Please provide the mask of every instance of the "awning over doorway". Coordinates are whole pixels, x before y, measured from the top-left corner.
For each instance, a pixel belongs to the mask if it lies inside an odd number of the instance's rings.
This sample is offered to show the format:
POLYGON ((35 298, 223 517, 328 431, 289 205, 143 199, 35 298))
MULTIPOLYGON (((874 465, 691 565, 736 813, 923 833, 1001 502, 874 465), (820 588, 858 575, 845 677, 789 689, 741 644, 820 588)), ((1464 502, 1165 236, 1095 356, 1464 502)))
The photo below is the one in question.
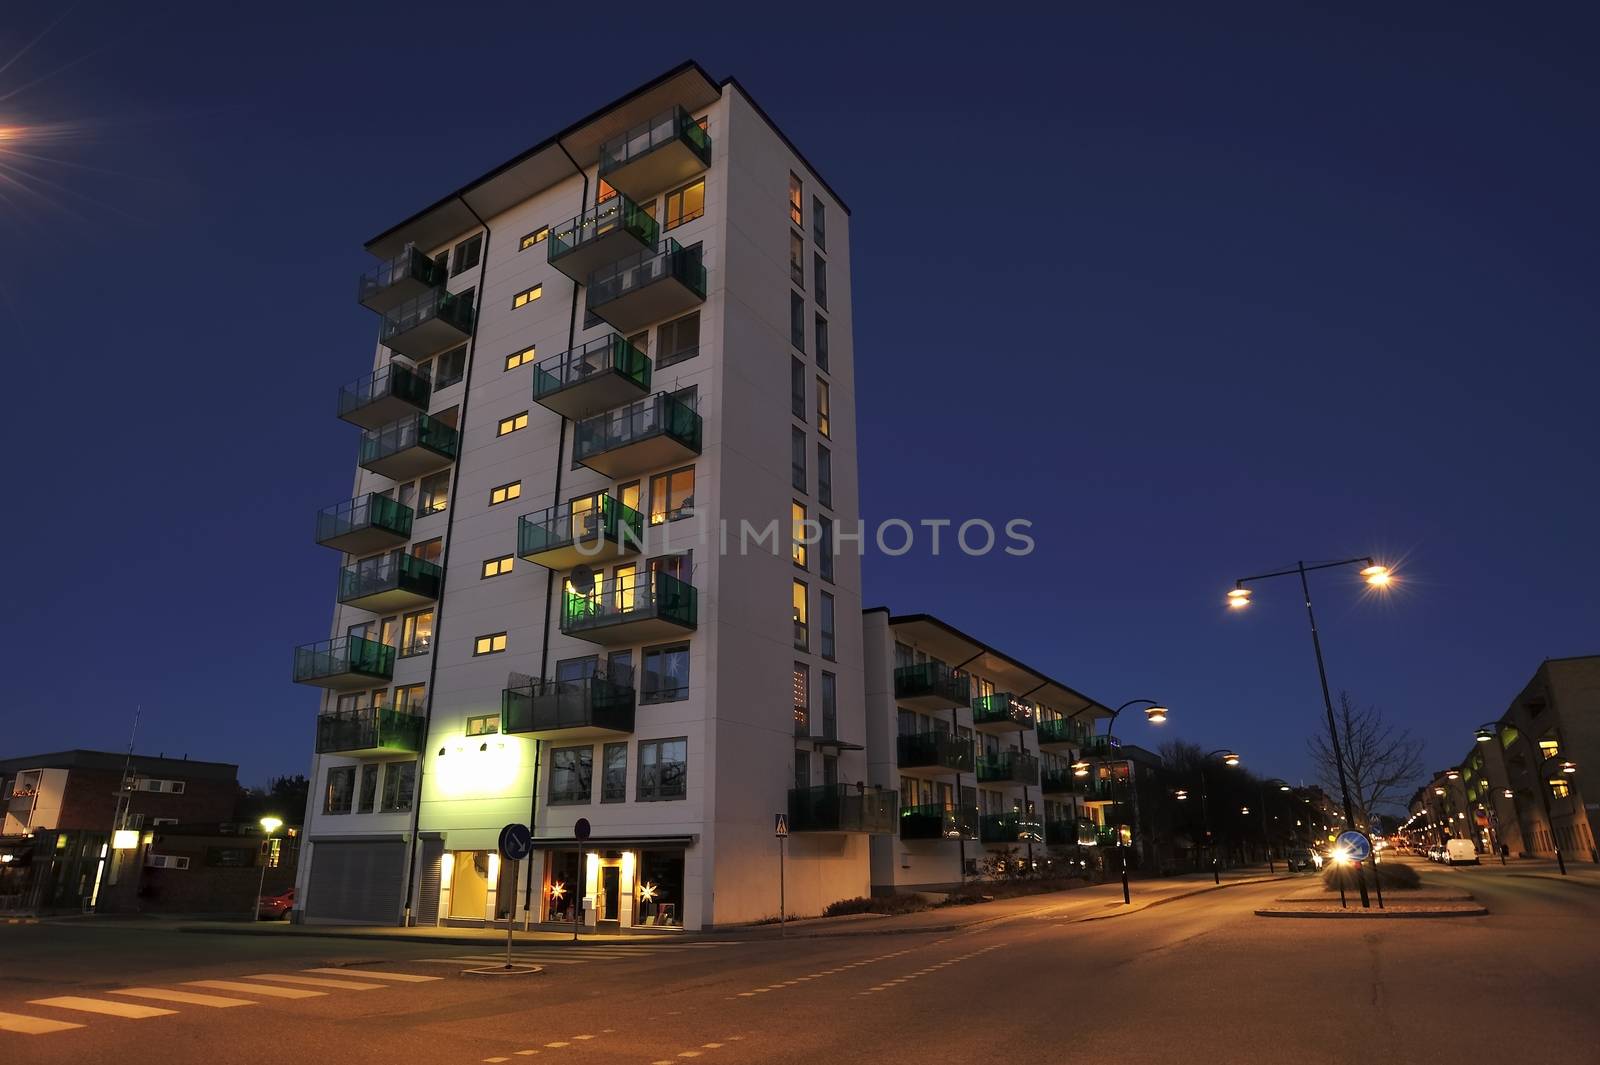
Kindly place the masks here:
POLYGON ((604 850, 631 849, 645 849, 676 846, 690 846, 698 841, 697 834, 652 836, 644 835, 618 836, 592 836, 587 840, 581 842, 574 837, 543 837, 534 839, 533 846, 535 850, 552 849, 574 849, 581 846, 587 849, 604 850))

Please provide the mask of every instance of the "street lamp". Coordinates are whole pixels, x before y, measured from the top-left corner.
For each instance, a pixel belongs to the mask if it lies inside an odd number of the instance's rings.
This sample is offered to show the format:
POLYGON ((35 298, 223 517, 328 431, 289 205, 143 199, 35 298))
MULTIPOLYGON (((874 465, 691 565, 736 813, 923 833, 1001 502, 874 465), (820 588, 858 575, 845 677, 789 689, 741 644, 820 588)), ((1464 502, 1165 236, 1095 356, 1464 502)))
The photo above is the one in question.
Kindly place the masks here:
MULTIPOLYGON (((1536 787, 1541 800, 1541 806, 1561 875, 1567 874, 1564 858, 1555 829, 1550 807, 1548 788, 1548 775, 1540 758, 1540 754, 1524 731, 1516 728, 1515 735, 1527 748, 1531 757, 1530 762, 1536 774, 1536 787)), ((1492 741, 1498 733, 1499 722, 1491 722, 1479 726, 1475 731, 1476 742, 1485 743, 1492 741)), ((1576 772, 1577 765, 1570 761, 1562 761, 1557 767, 1561 773, 1569 775, 1576 772)), ((1504 797, 1512 799, 1515 808, 1514 790, 1508 787, 1503 791, 1504 797)))
POLYGON ((1205 773, 1205 762, 1215 756, 1221 756, 1222 763, 1229 767, 1237 767, 1240 762, 1240 757, 1229 748, 1220 748, 1208 752, 1200 758, 1198 768, 1201 786, 1202 816, 1206 844, 1211 853, 1211 865, 1214 877, 1214 884, 1220 885, 1220 873, 1213 843, 1208 810, 1208 797, 1205 773))
MULTIPOLYGON (((1247 586, 1248 582, 1284 576, 1298 575, 1302 587, 1325 706, 1327 726, 1344 808, 1346 826, 1355 826, 1356 819, 1346 777, 1344 760, 1339 741, 1307 576, 1309 572, 1325 569, 1361 565, 1360 574, 1370 588, 1383 590, 1394 581, 1391 567, 1377 563, 1372 557, 1362 557, 1307 566, 1302 560, 1294 568, 1236 579, 1235 588, 1226 594, 1229 608, 1241 609, 1249 605, 1252 590, 1247 586)), ((1363 908, 1371 908, 1365 881, 1357 876, 1363 908)))
POLYGON ((1269 778, 1262 781, 1260 785, 1261 799, 1260 803, 1263 834, 1263 842, 1267 852, 1269 863, 1269 874, 1275 874, 1268 820, 1266 794, 1268 785, 1274 785, 1280 792, 1287 793, 1292 790, 1288 783, 1278 778, 1269 778))
MULTIPOLYGON (((1123 703, 1112 711, 1107 721, 1106 735, 1108 752, 1115 739, 1112 731, 1116 720, 1123 711, 1135 705, 1147 704, 1144 710, 1147 722, 1153 725, 1165 724, 1170 712, 1168 708, 1158 701, 1146 698, 1137 698, 1123 703)), ((1121 860, 1121 880, 1125 904, 1131 902, 1129 884, 1127 850, 1131 845, 1131 839, 1125 839, 1119 830, 1117 846, 1121 860)), ((1088 762, 1080 758, 1071 765, 1075 776, 1083 777, 1088 775, 1090 767, 1088 762)), ((1132 788, 1131 766, 1128 783, 1132 788)), ((1075 717, 1084 710, 1087 706, 1070 716, 1075 717)))
POLYGON ((261 856, 261 870, 258 886, 258 892, 255 900, 252 921, 259 921, 260 915, 260 900, 264 887, 265 874, 270 854, 270 843, 273 833, 283 825, 283 821, 279 818, 269 815, 261 818, 259 823, 264 833, 266 845, 261 856))

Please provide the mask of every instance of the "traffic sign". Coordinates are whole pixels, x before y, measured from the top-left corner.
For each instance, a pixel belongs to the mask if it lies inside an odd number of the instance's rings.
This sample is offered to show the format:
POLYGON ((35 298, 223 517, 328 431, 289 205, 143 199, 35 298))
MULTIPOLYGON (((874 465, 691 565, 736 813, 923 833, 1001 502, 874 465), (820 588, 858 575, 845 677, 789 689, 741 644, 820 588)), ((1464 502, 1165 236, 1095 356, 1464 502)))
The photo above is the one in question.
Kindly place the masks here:
POLYGON ((577 840, 581 842, 589 839, 591 834, 591 825, 587 818, 579 817, 574 825, 574 835, 577 840))
POLYGON ((514 862, 524 860, 531 851, 531 833, 528 826, 518 823, 510 823, 503 827, 499 836, 497 848, 501 859, 514 862))
POLYGON ((786 813, 777 813, 775 816, 775 836, 780 839, 785 838, 789 835, 789 831, 788 818, 786 813))
POLYGON ((1337 837, 1336 846, 1344 849, 1349 859, 1356 862, 1364 862, 1371 857, 1373 848, 1370 839, 1360 831, 1354 830, 1347 830, 1337 837))

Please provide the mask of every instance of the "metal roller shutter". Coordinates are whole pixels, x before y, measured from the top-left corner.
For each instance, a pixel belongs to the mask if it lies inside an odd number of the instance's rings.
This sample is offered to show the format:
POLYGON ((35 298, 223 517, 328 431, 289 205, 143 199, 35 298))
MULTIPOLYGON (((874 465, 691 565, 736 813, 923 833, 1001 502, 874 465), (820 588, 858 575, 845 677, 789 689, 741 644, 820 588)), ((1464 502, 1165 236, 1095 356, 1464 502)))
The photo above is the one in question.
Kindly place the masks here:
POLYGON ((441 888, 443 841, 438 839, 429 839, 422 842, 422 869, 419 887, 417 912, 413 915, 416 925, 432 925, 438 923, 441 888))
POLYGON ((397 841, 315 842, 311 854, 312 865, 304 908, 305 919, 391 924, 399 923, 406 847, 404 841, 397 841))

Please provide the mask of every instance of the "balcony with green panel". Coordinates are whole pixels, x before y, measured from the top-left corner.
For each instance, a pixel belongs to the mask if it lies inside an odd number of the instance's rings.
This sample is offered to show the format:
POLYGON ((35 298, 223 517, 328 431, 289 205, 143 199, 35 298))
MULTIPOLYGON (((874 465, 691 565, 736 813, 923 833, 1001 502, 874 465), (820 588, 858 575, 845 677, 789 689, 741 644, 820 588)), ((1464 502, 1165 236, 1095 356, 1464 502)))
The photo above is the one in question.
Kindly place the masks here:
POLYGON ((860 789, 854 786, 840 783, 790 789, 788 795, 789 830, 793 833, 860 833, 889 835, 897 832, 898 796, 897 791, 872 788, 860 789))
POLYGON ((619 333, 631 335, 651 324, 680 316, 704 302, 707 290, 706 273, 699 242, 686 248, 671 238, 664 238, 657 246, 601 267, 589 276, 586 291, 587 310, 609 324, 619 333))
POLYGON ((1047 719, 1040 717, 1036 723, 1036 737, 1041 750, 1059 750, 1080 747, 1086 742, 1089 736, 1089 727, 1083 722, 1067 717, 1047 719))
POLYGON ((673 107, 603 143, 599 154, 598 175, 618 191, 641 201, 651 199, 662 192, 684 183, 711 166, 712 142, 702 124, 680 107, 673 107))
POLYGON ((971 702, 974 728, 983 732, 999 733, 1024 731, 1033 727, 1033 713, 1031 707, 1008 692, 999 692, 977 697, 971 702))
POLYGON ((394 647, 375 641, 353 636, 344 636, 296 647, 294 651, 293 682, 333 689, 344 690, 372 687, 392 680, 396 652, 394 647))
POLYGON ((597 270, 608 264, 655 248, 659 237, 659 225, 647 211, 627 195, 620 194, 611 197, 558 226, 553 226, 547 239, 547 262, 574 281, 582 284, 597 270))
POLYGON ((1021 751, 1005 751, 980 755, 977 759, 975 773, 978 782, 996 785, 1038 785, 1040 772, 1039 761, 1035 756, 1021 751))
POLYGON ((567 741, 624 739, 633 733, 637 700, 631 674, 613 677, 598 673, 589 677, 562 681, 537 679, 502 690, 501 732, 543 739, 567 741))
POLYGON ((931 777, 974 772, 974 754, 971 740, 959 738, 948 731, 931 730, 926 732, 901 734, 897 738, 897 770, 906 776, 931 777))
POLYGON ((893 672, 895 700, 905 707, 928 711, 944 710, 968 706, 970 698, 970 680, 968 674, 936 660, 931 660, 898 667, 893 672))
POLYGON ((391 361, 374 372, 342 387, 338 396, 338 418, 365 429, 375 429, 415 413, 426 412, 431 394, 431 383, 428 377, 405 364, 391 361))
POLYGON ((380 613, 411 609, 437 601, 442 584, 443 570, 437 564, 407 553, 395 552, 389 554, 359 561, 341 569, 338 600, 341 604, 380 613))
POLYGON ((1086 779, 1081 782, 1079 793, 1086 804, 1099 804, 1127 802, 1131 789, 1128 781, 1117 779, 1086 779))
POLYGON ((1083 790, 1087 783, 1086 778, 1079 777, 1069 768, 1050 768, 1041 771, 1040 782, 1041 792, 1048 795, 1074 794, 1083 790))
POLYGON ((619 334, 612 333, 580 346, 540 360, 533 367, 532 401, 571 420, 580 420, 648 397, 652 376, 652 366, 648 357, 619 334))
POLYGON ((1120 757, 1120 741, 1115 737, 1108 734, 1097 734, 1086 738, 1080 747, 1081 752, 1084 757, 1100 759, 1114 759, 1120 757))
POLYGON ((1079 818, 1070 818, 1045 821, 1045 842, 1051 845, 1070 846, 1088 846, 1096 843, 1096 827, 1090 820, 1079 818))
POLYGON ((317 721, 316 750, 318 754, 335 753, 352 756, 371 756, 420 752, 424 739, 424 719, 418 715, 390 708, 365 707, 352 710, 331 711, 319 715, 317 721))
POLYGON ((629 405, 579 422, 574 427, 574 461, 607 477, 618 480, 690 461, 700 453, 702 444, 702 419, 688 400, 677 395, 661 392, 629 405))
POLYGON ((520 517, 518 524, 518 558, 554 570, 567 570, 581 564, 594 566, 640 551, 643 543, 643 515, 605 493, 597 493, 520 517))
POLYGON ((978 836, 978 812, 976 807, 961 808, 936 803, 900 807, 899 834, 901 840, 976 840, 978 836))
POLYGON ((472 297, 449 292, 442 288, 436 288, 396 306, 385 314, 380 329, 380 344, 415 360, 425 358, 465 341, 471 334, 475 315, 472 297))
POLYGON ((418 413, 363 433, 359 445, 358 465, 373 473, 401 483, 449 467, 455 460, 459 445, 459 434, 456 428, 430 415, 418 413))
POLYGON ((979 840, 986 844, 1017 844, 1031 842, 1043 842, 1043 825, 1038 819, 1014 811, 1009 813, 981 815, 979 822, 979 840))
POLYGON ((399 255, 385 261, 360 277, 358 299, 361 305, 381 314, 389 312, 402 304, 426 295, 429 291, 445 284, 447 277, 446 265, 429 257, 413 246, 408 246, 399 255))
POLYGON ((594 581, 590 587, 579 589, 569 581, 564 591, 560 628, 563 633, 604 647, 622 647, 682 636, 695 630, 698 623, 697 591, 693 585, 663 571, 627 572, 594 581))
POLYGON ((410 538, 414 515, 412 508, 393 499, 377 493, 368 493, 322 509, 317 512, 315 543, 353 555, 363 555, 403 545, 410 538))

